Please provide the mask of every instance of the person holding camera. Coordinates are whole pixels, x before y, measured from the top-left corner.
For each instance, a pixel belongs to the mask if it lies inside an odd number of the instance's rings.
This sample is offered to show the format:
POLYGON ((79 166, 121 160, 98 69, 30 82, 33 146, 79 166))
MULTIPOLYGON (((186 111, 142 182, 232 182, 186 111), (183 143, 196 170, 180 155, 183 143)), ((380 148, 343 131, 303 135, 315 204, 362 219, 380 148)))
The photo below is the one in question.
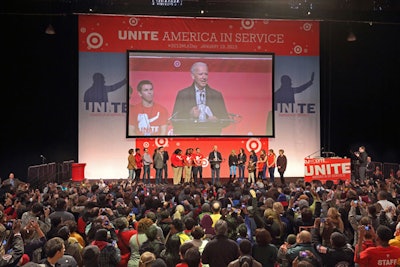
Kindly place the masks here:
POLYGON ((18 262, 24 254, 24 243, 20 233, 21 227, 21 220, 15 220, 6 222, 3 226, 1 235, 3 236, 5 231, 10 231, 10 234, 6 238, 5 254, 0 257, 0 266, 16 266, 18 262))
POLYGON ((312 243, 312 237, 309 231, 304 230, 297 234, 296 240, 296 244, 285 250, 285 243, 281 247, 283 251, 286 256, 287 261, 289 264, 291 267, 293 262, 296 258, 306 260, 310 262, 315 266, 322 267, 322 261, 320 255, 314 247, 312 243))

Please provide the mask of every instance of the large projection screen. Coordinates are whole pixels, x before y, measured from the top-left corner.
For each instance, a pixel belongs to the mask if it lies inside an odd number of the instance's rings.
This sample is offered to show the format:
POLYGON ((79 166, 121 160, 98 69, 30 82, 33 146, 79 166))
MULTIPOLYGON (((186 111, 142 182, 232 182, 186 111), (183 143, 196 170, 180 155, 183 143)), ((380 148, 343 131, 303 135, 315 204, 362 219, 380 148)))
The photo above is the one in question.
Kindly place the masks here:
POLYGON ((152 136, 159 136, 194 137, 198 136, 227 137, 243 137, 247 136, 262 137, 274 137, 274 96, 274 53, 256 54, 232 53, 169 52, 127 51, 128 73, 128 81, 127 100, 128 104, 126 130, 127 138, 136 138, 152 136))

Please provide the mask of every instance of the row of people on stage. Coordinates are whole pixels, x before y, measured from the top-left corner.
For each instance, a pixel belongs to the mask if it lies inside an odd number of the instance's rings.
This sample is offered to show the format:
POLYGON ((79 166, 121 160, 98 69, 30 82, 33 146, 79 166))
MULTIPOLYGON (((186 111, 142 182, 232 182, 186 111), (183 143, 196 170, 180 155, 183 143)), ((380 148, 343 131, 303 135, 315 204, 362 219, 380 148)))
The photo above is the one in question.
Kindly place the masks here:
MULTIPOLYGON (((173 184, 187 183, 190 182, 198 183, 203 181, 203 166, 209 164, 211 169, 211 180, 212 184, 220 182, 221 163, 225 161, 217 145, 214 145, 212 150, 207 157, 203 155, 200 148, 188 148, 184 151, 180 148, 175 149, 170 158, 168 153, 163 146, 157 147, 152 155, 145 147, 142 155, 139 147, 135 149, 129 149, 128 163, 129 179, 138 181, 142 179, 144 183, 150 184, 150 174, 151 166, 156 170, 155 179, 156 184, 168 184, 168 170, 169 160, 173 171, 173 184)), ((275 154, 273 149, 269 149, 267 153, 265 149, 261 149, 258 156, 254 150, 250 151, 248 156, 244 149, 240 148, 238 153, 233 149, 228 157, 229 175, 229 182, 237 179, 241 182, 245 182, 245 177, 247 172, 247 182, 254 184, 258 178, 265 180, 268 178, 270 183, 275 183, 275 171, 277 170, 279 174, 281 184, 285 184, 284 174, 287 166, 287 159, 283 149, 279 149, 278 155, 275 154)))

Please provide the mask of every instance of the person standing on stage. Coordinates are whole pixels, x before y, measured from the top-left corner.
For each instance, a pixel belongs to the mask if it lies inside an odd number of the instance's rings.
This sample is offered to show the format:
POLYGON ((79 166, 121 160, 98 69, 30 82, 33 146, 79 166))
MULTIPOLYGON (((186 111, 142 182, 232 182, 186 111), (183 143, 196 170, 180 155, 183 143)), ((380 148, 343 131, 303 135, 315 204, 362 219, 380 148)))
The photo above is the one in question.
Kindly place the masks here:
POLYGON ((270 149, 268 150, 267 161, 267 166, 270 178, 270 183, 274 183, 274 174, 276 166, 276 155, 273 150, 274 149, 270 149))
POLYGON ((128 167, 127 165, 129 175, 128 178, 129 179, 133 181, 135 177, 136 163, 134 153, 134 149, 129 149, 128 154, 129 152, 128 161, 128 167))
POLYGON ((278 169, 278 172, 280 176, 281 184, 284 185, 285 183, 284 173, 286 169, 287 165, 287 159, 285 155, 284 156, 284 151, 283 149, 279 149, 279 154, 276 161, 276 165, 278 169))
POLYGON ((164 165, 163 154, 164 149, 161 145, 156 151, 153 158, 153 165, 156 171, 155 182, 155 184, 161 184, 162 180, 162 173, 164 165))
POLYGON ((174 175, 173 178, 173 184, 175 185, 180 184, 182 177, 183 168, 184 164, 183 159, 182 150, 178 148, 174 152, 171 156, 171 163, 173 170, 174 175))
POLYGON ((246 167, 247 156, 243 148, 240 148, 239 150, 239 154, 237 155, 238 159, 238 177, 240 182, 243 182, 244 180, 244 175, 246 167))
POLYGON ((141 153, 140 155, 140 150, 141 149, 137 148, 135 150, 135 159, 136 165, 135 174, 135 178, 136 182, 139 182, 140 180, 141 171, 143 166, 143 159, 141 153))
POLYGON ((220 179, 220 165, 222 161, 222 156, 218 149, 217 145, 214 145, 213 149, 214 150, 209 153, 208 161, 209 160, 211 168, 211 172, 212 184, 219 183, 220 179))
POLYGON ((190 183, 191 179, 192 172, 193 158, 192 152, 193 154, 193 149, 191 148, 187 148, 185 154, 183 158, 184 162, 184 182, 186 183, 190 183))
POLYGON ((236 179, 236 171, 238 163, 238 158, 236 154, 235 150, 232 150, 230 156, 229 154, 228 162, 230 171, 229 182, 231 182, 231 181, 236 179))
POLYGON ((165 150, 165 147, 163 150, 163 160, 164 164, 163 169, 163 174, 162 174, 164 181, 165 184, 168 184, 168 164, 169 156, 168 151, 165 150))
POLYGON ((265 149, 261 149, 259 159, 258 157, 257 165, 257 169, 258 173, 257 175, 257 179, 260 178, 264 180, 266 179, 267 157, 265 149))
POLYGON ((360 181, 363 182, 365 181, 366 177, 367 161, 368 155, 364 146, 360 146, 358 152, 356 152, 354 153, 357 158, 357 159, 359 162, 358 172, 360 181))
POLYGON ((152 156, 149 154, 148 149, 149 148, 144 148, 143 161, 143 172, 144 170, 143 177, 143 183, 151 184, 150 183, 150 167, 153 162, 152 156), (146 183, 146 179, 147 177, 147 181, 146 183))
POLYGON ((193 172, 193 175, 194 183, 197 184, 197 178, 199 175, 200 181, 201 182, 203 182, 202 169, 202 164, 204 156, 203 155, 201 152, 200 148, 196 148, 196 150, 193 157, 194 160, 193 161, 194 164, 192 168, 193 172))

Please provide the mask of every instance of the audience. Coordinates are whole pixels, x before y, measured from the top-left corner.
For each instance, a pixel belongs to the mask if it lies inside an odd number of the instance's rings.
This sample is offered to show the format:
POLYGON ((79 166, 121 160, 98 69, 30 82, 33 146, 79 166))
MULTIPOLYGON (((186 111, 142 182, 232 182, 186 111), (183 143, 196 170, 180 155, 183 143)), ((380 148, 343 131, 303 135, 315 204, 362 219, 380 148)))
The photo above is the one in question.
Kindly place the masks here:
POLYGON ((400 255, 400 211, 397 207, 397 196, 400 192, 397 177, 379 181, 369 180, 362 182, 306 182, 302 179, 282 185, 263 183, 251 184, 235 180, 224 184, 220 183, 214 184, 209 183, 173 185, 145 185, 141 182, 125 180, 115 181, 102 180, 63 184, 49 183, 43 188, 31 188, 21 180, 18 188, 7 186, 2 187, 0 213, 1 250, 4 259, 15 262, 15 266, 32 266, 36 264, 85 267, 98 266, 134 267, 143 266, 193 267, 204 266, 238 266, 242 263, 253 266, 319 266, 323 267, 346 266, 395 266, 400 255), (21 220, 21 230, 14 233, 8 226, 9 222, 21 220), (10 246, 21 240, 24 248, 18 247, 10 251, 10 246))

